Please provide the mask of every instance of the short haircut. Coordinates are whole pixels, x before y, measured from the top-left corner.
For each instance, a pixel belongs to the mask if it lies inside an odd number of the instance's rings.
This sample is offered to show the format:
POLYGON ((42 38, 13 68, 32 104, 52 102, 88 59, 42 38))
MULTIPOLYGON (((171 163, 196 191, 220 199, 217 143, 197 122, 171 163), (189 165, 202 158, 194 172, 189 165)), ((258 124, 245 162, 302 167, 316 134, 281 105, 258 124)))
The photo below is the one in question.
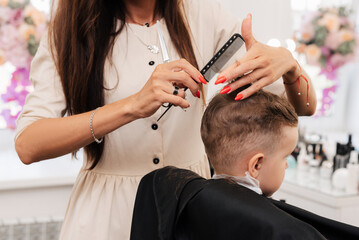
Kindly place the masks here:
POLYGON ((289 126, 296 127, 298 123, 298 117, 293 107, 286 98, 261 90, 247 98, 239 101, 234 100, 235 96, 245 88, 242 88, 229 94, 219 94, 214 97, 209 104, 202 118, 201 131, 202 140, 203 140, 206 152, 211 163, 216 171, 223 171, 230 170, 236 160, 240 157, 246 157, 252 154, 258 153, 260 151, 274 151, 281 138, 282 130, 283 126, 289 126))

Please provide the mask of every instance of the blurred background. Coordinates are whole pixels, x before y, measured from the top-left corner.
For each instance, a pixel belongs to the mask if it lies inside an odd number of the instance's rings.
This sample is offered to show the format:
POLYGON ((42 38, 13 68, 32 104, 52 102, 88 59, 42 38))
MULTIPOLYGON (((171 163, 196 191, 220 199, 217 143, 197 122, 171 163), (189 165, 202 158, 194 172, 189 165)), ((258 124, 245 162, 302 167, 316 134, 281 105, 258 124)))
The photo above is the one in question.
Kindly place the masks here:
MULTIPOLYGON (((285 181, 274 198, 281 199, 327 217, 359 226, 359 220, 351 217, 359 213, 359 204, 358 187, 348 180, 352 177, 351 165, 357 165, 359 141, 359 88, 358 48, 359 0, 255 0, 249 1, 227 0, 218 0, 232 13, 242 19, 250 12, 253 16, 253 32, 257 40, 272 46, 282 46, 289 50, 312 78, 318 99, 317 111, 314 117, 300 117, 300 139, 297 149, 288 160, 290 164, 285 181), (347 169, 347 171, 335 171, 339 169, 347 169), (352 191, 347 190, 350 184, 352 191)), ((42 36, 46 30, 51 12, 51 0, 0 0, 0 239, 56 239, 61 220, 64 216, 72 185, 82 165, 81 152, 77 160, 68 155, 52 160, 26 166, 21 163, 14 149, 14 137, 15 121, 22 108, 27 94, 33 90, 29 77, 30 64, 42 36)), ((355 176, 357 185, 359 169, 355 176)))

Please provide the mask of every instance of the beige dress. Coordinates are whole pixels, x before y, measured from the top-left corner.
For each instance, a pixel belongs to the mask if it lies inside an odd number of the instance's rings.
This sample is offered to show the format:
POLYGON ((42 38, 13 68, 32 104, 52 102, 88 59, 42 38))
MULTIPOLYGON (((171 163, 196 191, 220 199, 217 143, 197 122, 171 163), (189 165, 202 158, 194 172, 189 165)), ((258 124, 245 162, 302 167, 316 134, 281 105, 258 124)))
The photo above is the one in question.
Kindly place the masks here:
MULTIPOLYGON (((204 177, 210 177, 208 163, 200 135, 200 124, 204 107, 201 100, 187 93, 187 99, 192 106, 185 112, 179 108, 173 108, 157 123, 157 119, 165 109, 161 108, 151 117, 134 121, 106 135, 106 142, 100 163, 92 171, 86 170, 89 166, 84 155, 84 165, 76 180, 68 206, 59 239, 68 240, 96 240, 129 239, 132 213, 136 191, 141 177, 153 170, 171 165, 192 170, 204 177), (158 123, 158 129, 154 130, 151 125, 158 123), (154 159, 159 159, 158 164, 154 159)), ((107 88, 112 89, 105 92, 105 100, 106 104, 114 102, 129 96, 139 91, 146 82, 157 65, 163 63, 161 52, 157 54, 151 53, 144 44, 154 44, 159 45, 156 26, 146 27, 133 24, 129 24, 121 33, 116 40, 113 52, 113 66, 107 63, 105 67, 105 84, 107 88), (149 65, 150 61, 154 61, 154 65, 149 65)), ((48 45, 44 39, 41 44, 37 53, 32 63, 30 77, 35 89, 26 99, 26 104, 18 120, 16 138, 30 124, 39 119, 46 118, 58 118, 65 107, 65 101, 60 81, 49 52, 48 45)), ((193 37, 194 49, 199 66, 203 66, 232 34, 240 31, 240 22, 223 9, 219 4, 210 0, 185 0, 186 14, 193 37)), ((159 21, 172 60, 179 59, 168 33, 164 20, 159 21)))

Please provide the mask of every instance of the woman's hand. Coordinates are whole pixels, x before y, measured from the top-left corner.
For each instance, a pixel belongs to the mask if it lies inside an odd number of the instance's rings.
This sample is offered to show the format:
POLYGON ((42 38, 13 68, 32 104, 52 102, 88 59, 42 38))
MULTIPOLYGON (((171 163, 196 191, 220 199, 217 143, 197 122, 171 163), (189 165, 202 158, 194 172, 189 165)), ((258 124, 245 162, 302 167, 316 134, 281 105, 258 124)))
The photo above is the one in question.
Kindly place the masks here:
POLYGON ((229 84, 222 89, 221 93, 229 93, 247 84, 252 83, 252 85, 238 94, 236 100, 244 99, 259 90, 277 80, 285 74, 291 71, 295 71, 295 74, 300 75, 300 71, 298 70, 296 61, 295 60, 287 49, 280 47, 271 47, 256 41, 252 34, 252 18, 250 14, 242 21, 242 35, 245 41, 247 52, 242 59, 238 60, 231 66, 220 74, 217 79, 216 84, 225 83, 237 78, 242 77, 238 80, 229 84))
POLYGON ((187 108, 191 106, 185 99, 185 93, 183 89, 184 87, 188 87, 188 88, 194 96, 200 98, 199 83, 207 84, 200 72, 187 61, 182 59, 168 63, 158 65, 145 85, 140 91, 132 96, 132 111, 136 118, 144 118, 152 115, 165 103, 170 103, 183 108, 187 108), (174 95, 174 85, 180 88, 177 95, 174 95))

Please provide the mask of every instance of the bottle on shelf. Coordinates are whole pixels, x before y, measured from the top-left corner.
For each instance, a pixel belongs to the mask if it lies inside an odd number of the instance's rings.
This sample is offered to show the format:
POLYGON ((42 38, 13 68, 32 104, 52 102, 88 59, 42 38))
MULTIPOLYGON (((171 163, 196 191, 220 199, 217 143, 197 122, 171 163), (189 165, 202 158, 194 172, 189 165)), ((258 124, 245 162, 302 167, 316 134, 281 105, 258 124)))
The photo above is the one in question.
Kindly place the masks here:
POLYGON ((347 159, 350 157, 347 157, 348 153, 348 148, 346 144, 345 145, 343 144, 337 143, 337 147, 336 154, 334 158, 334 164, 333 171, 335 171, 338 169, 342 168, 346 168, 347 163, 347 159))
POLYGON ((320 176, 321 178, 330 179, 332 175, 333 171, 333 162, 329 160, 324 160, 326 161, 323 161, 321 166, 320 167, 320 176))
POLYGON ((350 156, 349 162, 347 166, 348 172, 348 174, 346 184, 346 192, 349 194, 357 194, 358 192, 358 173, 359 169, 358 160, 358 152, 354 151, 351 151, 350 156))
POLYGON ((308 171, 309 169, 308 161, 308 157, 304 143, 300 143, 299 146, 299 153, 297 157, 297 170, 302 171, 308 171))
POLYGON ((323 160, 321 164, 320 171, 320 177, 324 179, 331 179, 333 171, 333 161, 336 151, 336 147, 335 149, 336 144, 335 141, 325 138, 325 139, 323 142, 322 150, 323 156, 323 160))
POLYGON ((334 163, 332 179, 332 183, 334 188, 341 191, 345 192, 346 190, 347 181, 348 177, 348 170, 346 167, 347 151, 348 149, 346 144, 343 144, 337 143, 337 149, 336 154, 334 158, 334 163))
POLYGON ((320 171, 319 170, 320 161, 318 160, 314 154, 311 154, 311 157, 309 159, 309 181, 311 185, 317 185, 319 180, 320 171))
POLYGON ((352 134, 349 134, 348 137, 348 141, 347 146, 350 151, 353 151, 355 148, 352 143, 352 134))
POLYGON ((345 159, 346 165, 349 163, 350 159, 350 154, 353 150, 354 151, 355 148, 352 143, 352 134, 349 134, 348 137, 348 143, 346 145, 346 161, 345 159))

